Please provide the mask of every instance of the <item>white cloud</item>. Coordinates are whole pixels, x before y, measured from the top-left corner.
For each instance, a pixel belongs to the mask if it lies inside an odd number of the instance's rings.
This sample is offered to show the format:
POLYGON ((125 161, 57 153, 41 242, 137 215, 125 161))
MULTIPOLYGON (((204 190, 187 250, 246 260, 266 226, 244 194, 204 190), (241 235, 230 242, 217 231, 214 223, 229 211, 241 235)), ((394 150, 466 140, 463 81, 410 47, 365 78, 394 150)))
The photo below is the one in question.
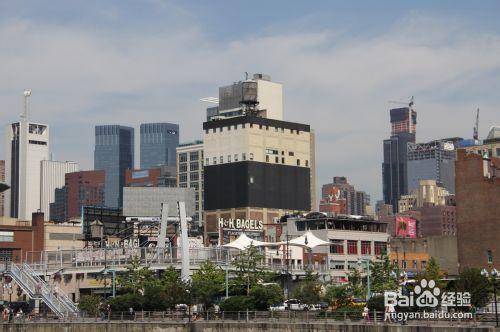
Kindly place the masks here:
POLYGON ((21 95, 24 88, 33 88, 32 109, 33 119, 49 123, 52 127, 52 145, 57 159, 78 160, 86 169, 93 166, 93 124, 118 123, 133 125, 149 121, 171 121, 180 123, 182 141, 201 137, 201 123, 204 118, 204 106, 197 101, 200 97, 217 94, 218 86, 241 79, 245 71, 267 73, 285 86, 285 116, 287 120, 309 123, 317 132, 318 183, 325 183, 335 175, 344 175, 360 189, 366 190, 375 198, 381 198, 381 178, 382 140, 389 136, 388 100, 415 97, 418 114, 418 140, 425 140, 450 136, 470 136, 474 109, 481 106, 481 128, 500 123, 500 97, 496 90, 500 81, 500 35, 472 33, 456 22, 415 15, 396 21, 392 29, 374 37, 348 40, 339 37, 336 31, 270 34, 226 42, 209 39, 195 21, 186 21, 185 26, 159 30, 154 34, 133 34, 85 29, 77 27, 42 24, 24 20, 10 20, 0 24, 0 98, 1 102, 0 123, 6 124, 17 119, 22 105, 21 95))

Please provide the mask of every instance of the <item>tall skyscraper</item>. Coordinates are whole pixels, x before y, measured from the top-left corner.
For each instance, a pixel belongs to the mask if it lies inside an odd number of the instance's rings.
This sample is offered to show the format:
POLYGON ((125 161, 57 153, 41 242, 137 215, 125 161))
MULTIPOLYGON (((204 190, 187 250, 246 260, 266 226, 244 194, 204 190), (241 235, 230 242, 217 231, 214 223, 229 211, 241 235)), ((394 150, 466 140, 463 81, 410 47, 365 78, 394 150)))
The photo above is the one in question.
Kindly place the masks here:
POLYGON ((383 141, 384 161, 382 167, 383 193, 385 203, 392 205, 394 212, 397 212, 399 197, 408 193, 408 189, 407 150, 408 143, 415 143, 416 122, 417 114, 411 107, 412 103, 410 103, 410 107, 399 108, 390 110, 391 133, 391 137, 383 141))
POLYGON ((147 123, 140 126, 140 165, 141 169, 145 170, 163 165, 176 166, 176 149, 179 144, 179 128, 178 124, 164 123, 147 123))
MULTIPOLYGON (((27 110, 20 122, 13 123, 7 126, 6 131, 6 163, 5 167, 6 177, 6 183, 11 186, 11 189, 5 192, 5 215, 24 220, 31 220, 31 216, 33 212, 37 212, 41 207, 41 160, 49 160, 49 129, 48 125, 29 122, 27 118, 27 110)), ((29 95, 25 91, 26 103, 29 95)))
POLYGON ((94 170, 105 170, 105 206, 115 208, 122 207, 123 194, 123 188, 125 184, 125 173, 128 168, 133 168, 134 152, 134 128, 117 125, 103 125, 95 127, 94 170))
MULTIPOLYGON (((0 160, 0 183, 4 183, 5 181, 5 160, 0 160)), ((4 195, 1 191, 0 193, 0 217, 3 216, 4 216, 4 195)))
POLYGON ((41 205, 40 209, 44 214, 45 221, 50 220, 50 204, 55 202, 55 190, 62 188, 65 184, 65 177, 66 173, 74 172, 78 171, 79 168, 77 163, 68 161, 66 162, 47 160, 43 160, 41 163, 41 205))

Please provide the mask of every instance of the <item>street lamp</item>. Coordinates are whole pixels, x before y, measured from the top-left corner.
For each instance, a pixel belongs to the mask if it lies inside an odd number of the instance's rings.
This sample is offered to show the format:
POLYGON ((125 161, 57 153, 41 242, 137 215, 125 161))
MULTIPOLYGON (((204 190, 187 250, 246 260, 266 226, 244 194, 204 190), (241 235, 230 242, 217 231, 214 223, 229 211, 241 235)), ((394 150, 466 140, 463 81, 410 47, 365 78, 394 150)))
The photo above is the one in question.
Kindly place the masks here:
POLYGON ((371 278, 370 273, 371 275, 370 268, 370 262, 372 262, 368 259, 364 259, 360 258, 359 260, 358 258, 358 265, 360 266, 363 264, 361 263, 366 263, 367 271, 367 302, 371 297, 371 278))
POLYGON ((492 283, 494 296, 494 301, 495 317, 496 327, 499 327, 499 321, 497 303, 496 284, 496 280, 497 278, 500 274, 494 267, 489 273, 486 269, 481 270, 481 275, 489 279, 490 282, 492 283), (491 278, 488 277, 492 276, 491 277, 491 278))
POLYGON ((111 269, 107 269, 107 267, 103 272, 103 274, 106 280, 108 272, 111 272, 112 276, 112 297, 114 298, 116 294, 116 271, 111 269))

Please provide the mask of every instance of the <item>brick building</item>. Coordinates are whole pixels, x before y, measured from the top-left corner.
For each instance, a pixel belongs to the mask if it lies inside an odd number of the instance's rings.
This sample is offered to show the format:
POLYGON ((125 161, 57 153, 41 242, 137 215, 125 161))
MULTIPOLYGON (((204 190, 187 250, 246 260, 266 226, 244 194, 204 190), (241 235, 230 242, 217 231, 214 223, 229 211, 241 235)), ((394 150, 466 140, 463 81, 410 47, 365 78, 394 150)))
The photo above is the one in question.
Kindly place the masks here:
POLYGON ((65 185, 63 188, 56 190, 55 197, 55 202, 51 204, 51 220, 59 222, 67 221, 73 218, 80 218, 82 214, 82 206, 104 206, 104 193, 105 171, 101 170, 95 171, 84 171, 68 173, 65 176, 65 185))
POLYGON ((362 215, 366 215, 366 206, 370 204, 369 195, 362 191, 355 190, 354 186, 348 183, 347 178, 337 176, 333 178, 333 183, 326 184, 322 186, 322 197, 319 208, 320 212, 339 214, 362 215))
POLYGON ((0 218, 0 261, 14 261, 18 262, 24 259, 26 252, 31 251, 40 251, 44 249, 44 244, 45 240, 43 231, 44 225, 44 217, 43 213, 33 213, 32 217, 32 221, 24 221, 13 218, 8 218, 6 217, 0 218))
POLYGON ((500 158, 489 158, 460 149, 458 153, 455 167, 456 171, 456 204, 458 256, 461 270, 471 267, 480 268, 491 267, 500 268, 500 158))

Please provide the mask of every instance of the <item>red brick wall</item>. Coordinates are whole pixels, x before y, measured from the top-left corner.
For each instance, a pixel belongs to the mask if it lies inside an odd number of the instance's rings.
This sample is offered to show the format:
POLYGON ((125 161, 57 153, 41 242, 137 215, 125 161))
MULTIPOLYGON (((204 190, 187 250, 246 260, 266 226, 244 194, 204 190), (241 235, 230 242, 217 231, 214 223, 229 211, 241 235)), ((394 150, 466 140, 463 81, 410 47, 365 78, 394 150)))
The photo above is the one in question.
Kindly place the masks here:
MULTIPOLYGON (((459 262, 461 270, 468 267, 484 268, 493 266, 500 270, 500 177, 488 179, 483 176, 483 161, 481 156, 473 153, 466 154, 465 150, 458 150, 457 159, 455 163, 456 183, 456 207, 458 254, 459 262), (493 264, 489 265, 487 259, 487 250, 493 251, 493 264)), ((496 175, 500 174, 500 158, 492 158, 491 162, 497 170, 496 175)))
POLYGON ((84 171, 69 173, 65 175, 65 183, 67 190, 67 218, 81 217, 81 205, 98 206, 102 206, 104 203, 104 193, 105 171, 101 170, 95 171, 84 171))

